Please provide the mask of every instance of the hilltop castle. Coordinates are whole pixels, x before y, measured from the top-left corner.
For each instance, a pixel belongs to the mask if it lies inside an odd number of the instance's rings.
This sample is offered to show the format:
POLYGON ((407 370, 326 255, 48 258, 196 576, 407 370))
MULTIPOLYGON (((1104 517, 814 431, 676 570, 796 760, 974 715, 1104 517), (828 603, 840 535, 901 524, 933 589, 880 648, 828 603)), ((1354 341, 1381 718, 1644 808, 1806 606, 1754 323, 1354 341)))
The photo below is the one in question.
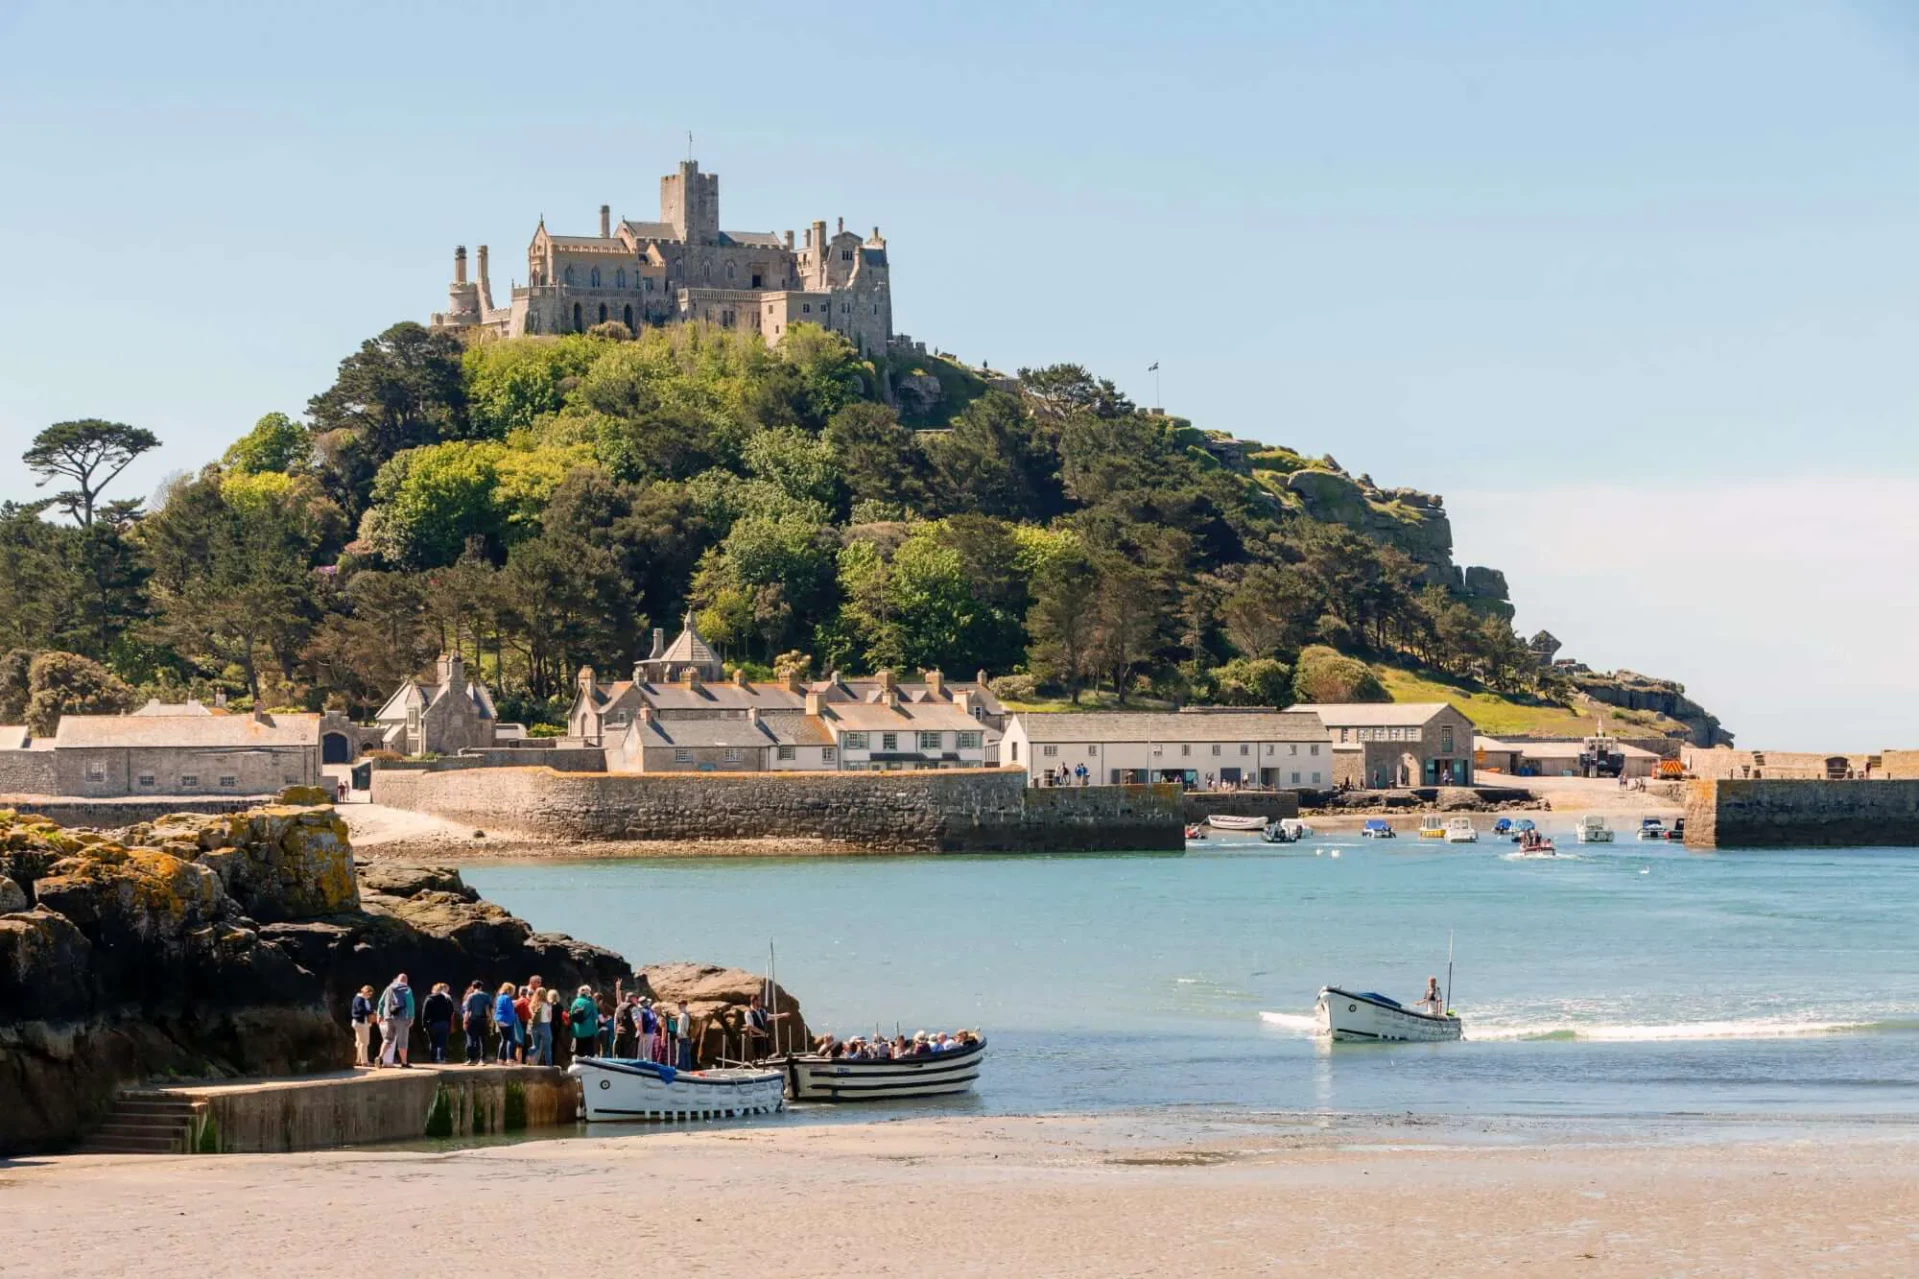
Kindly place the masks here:
POLYGON ((598 236, 561 236, 549 232, 542 217, 529 246, 527 284, 513 286, 507 307, 492 304, 486 245, 478 248, 477 279, 469 281, 465 246, 456 248, 448 311, 431 316, 434 329, 490 331, 502 336, 580 332, 602 322, 618 321, 630 329, 698 320, 756 332, 775 345, 791 323, 814 323, 844 334, 861 352, 882 353, 893 337, 887 251, 877 227, 866 240, 840 226, 830 237, 824 221, 814 221, 797 247, 794 232, 738 232, 719 229, 719 176, 703 172, 690 159, 661 179, 659 221, 612 221, 610 205, 600 206, 598 236))

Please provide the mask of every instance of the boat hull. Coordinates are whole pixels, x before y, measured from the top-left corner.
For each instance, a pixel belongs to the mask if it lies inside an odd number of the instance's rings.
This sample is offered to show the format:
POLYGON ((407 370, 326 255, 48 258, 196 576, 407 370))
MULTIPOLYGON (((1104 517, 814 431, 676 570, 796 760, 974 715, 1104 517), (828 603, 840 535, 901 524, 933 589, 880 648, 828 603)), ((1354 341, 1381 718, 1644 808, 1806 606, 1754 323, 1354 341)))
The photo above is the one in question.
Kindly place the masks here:
POLYGON ((1267 823, 1267 819, 1256 816, 1215 815, 1207 816, 1206 824, 1216 829, 1236 831, 1257 831, 1263 829, 1267 823))
POLYGON ((1610 843, 1614 841, 1614 833, 1610 830, 1589 830, 1581 827, 1576 833, 1576 842, 1583 844, 1590 843, 1610 843))
POLYGON ((572 1063, 567 1072, 581 1081, 585 1117, 589 1122, 652 1121, 728 1118, 777 1112, 784 1107, 784 1076, 773 1069, 722 1069, 693 1072, 678 1071, 652 1063, 604 1058, 580 1058, 572 1063))
POLYGON ((808 1054, 775 1059, 768 1064, 783 1069, 788 1096, 795 1101, 840 1102, 878 1101, 957 1094, 973 1090, 985 1057, 985 1040, 969 1048, 922 1057, 875 1061, 850 1061, 808 1054))
POLYGON ((1365 994, 1330 987, 1322 989, 1314 1012, 1319 1032, 1330 1037, 1335 1042, 1435 1042, 1460 1040, 1462 1031, 1461 1021, 1455 1016, 1434 1016, 1381 1002, 1365 994))

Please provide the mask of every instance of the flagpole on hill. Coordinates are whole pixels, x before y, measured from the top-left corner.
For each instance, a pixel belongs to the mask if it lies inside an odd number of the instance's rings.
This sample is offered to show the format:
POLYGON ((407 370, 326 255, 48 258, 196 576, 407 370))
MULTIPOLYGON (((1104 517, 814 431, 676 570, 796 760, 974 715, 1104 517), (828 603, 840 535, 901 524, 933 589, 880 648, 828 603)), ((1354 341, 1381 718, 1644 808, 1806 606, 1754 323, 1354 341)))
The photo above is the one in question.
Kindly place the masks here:
POLYGON ((1147 370, 1155 375, 1155 401, 1154 412, 1163 413, 1163 398, 1161 394, 1160 373, 1160 365, 1159 361, 1154 361, 1147 370))

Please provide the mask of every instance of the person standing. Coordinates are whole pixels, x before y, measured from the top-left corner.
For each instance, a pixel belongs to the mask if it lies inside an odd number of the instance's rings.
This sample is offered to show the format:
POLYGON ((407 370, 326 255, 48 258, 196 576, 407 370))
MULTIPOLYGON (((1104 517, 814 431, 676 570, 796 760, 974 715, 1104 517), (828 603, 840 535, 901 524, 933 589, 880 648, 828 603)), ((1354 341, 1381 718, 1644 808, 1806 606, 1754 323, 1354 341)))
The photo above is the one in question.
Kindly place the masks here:
POLYGON ((485 1052, 485 1034, 488 1020, 489 1000, 483 983, 476 979, 471 982, 463 999, 462 1018, 465 1035, 466 1061, 467 1066, 478 1066, 483 1063, 485 1052))
POLYGON ((355 1067, 365 1067, 370 1065, 369 1048, 374 1012, 374 989, 369 985, 363 985, 353 997, 351 1003, 350 1015, 355 1047, 355 1067))
POLYGON ((517 988, 510 982, 499 987, 494 1003, 493 1015, 498 1037, 497 1061, 501 1064, 512 1063, 516 1044, 518 1027, 515 1006, 517 988))
POLYGON ((532 1002, 529 987, 521 986, 515 1001, 515 1010, 518 1026, 515 1059, 518 1064, 526 1064, 531 1038, 532 1014, 532 1002))
POLYGON ((410 1068, 410 1046, 408 1042, 411 1026, 415 1016, 415 1001, 405 973, 400 973, 381 995, 378 1007, 383 1041, 381 1057, 382 1064, 410 1068))
POLYGON ((552 991, 546 990, 539 985, 540 979, 536 976, 530 984, 529 1001, 532 1037, 529 1058, 532 1065, 553 1066, 553 1020, 556 1010, 552 991))
POLYGON ((600 1015, 590 987, 582 985, 568 1010, 569 1027, 573 1043, 573 1055, 575 1059, 595 1056, 600 1032, 600 1015))
POLYGON ((448 1043, 456 1010, 455 1002, 446 983, 436 983, 420 1008, 421 1018, 429 1038, 431 1060, 436 1064, 445 1064, 448 1043))
POLYGON ((658 1018, 652 1007, 652 999, 643 997, 638 999, 632 1013, 635 1022, 637 1055, 642 1061, 655 1062, 661 1061, 661 1054, 656 1051, 655 1039, 659 1028, 658 1018))
POLYGON ((677 1064, 679 1069, 690 1070, 694 1068, 695 1046, 693 1023, 692 1016, 686 1002, 682 1000, 679 1004, 675 1021, 679 1039, 677 1064))

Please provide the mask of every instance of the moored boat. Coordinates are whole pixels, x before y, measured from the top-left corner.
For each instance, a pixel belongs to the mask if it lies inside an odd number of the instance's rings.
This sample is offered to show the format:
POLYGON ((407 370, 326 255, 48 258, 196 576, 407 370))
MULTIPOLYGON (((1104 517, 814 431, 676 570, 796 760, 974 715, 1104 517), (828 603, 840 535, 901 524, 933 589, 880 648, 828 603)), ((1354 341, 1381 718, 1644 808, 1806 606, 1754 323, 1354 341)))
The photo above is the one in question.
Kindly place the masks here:
POLYGON ((1271 844, 1288 844, 1298 842, 1301 836, 1297 828, 1289 828, 1284 820, 1276 820, 1266 825, 1261 832, 1262 841, 1271 844))
POLYGON ((1671 827, 1666 830, 1664 837, 1667 841, 1683 841, 1685 837, 1685 817, 1676 817, 1671 827))
POLYGON ((581 1081, 586 1120, 593 1121, 675 1120, 728 1118, 777 1112, 783 1108, 785 1077, 780 1070, 755 1068, 722 1068, 686 1072, 662 1064, 636 1060, 590 1057, 574 1059, 567 1072, 581 1081))
POLYGON ((1576 842, 1583 844, 1590 843, 1609 843, 1614 841, 1614 833, 1607 825, 1603 816, 1598 814, 1589 814, 1581 818, 1575 830, 1576 842))
POLYGON ((1657 817, 1646 817, 1642 819, 1638 833, 1638 838, 1642 840, 1663 840, 1666 836, 1666 828, 1662 820, 1657 817))
POLYGON ((1456 817, 1448 821, 1444 834, 1448 843, 1473 843, 1478 841, 1478 834, 1470 819, 1465 817, 1456 817))
POLYGON ((1513 823, 1511 819, 1503 816, 1496 819, 1491 828, 1491 833, 1498 836, 1510 835, 1513 830, 1513 823))
POLYGON ((1451 1012, 1422 1012, 1376 992, 1357 992, 1331 986, 1321 989, 1315 1009, 1315 1020, 1318 1031, 1336 1042, 1427 1042, 1458 1040, 1462 1034, 1462 1022, 1451 1012))
POLYGON ((1418 837, 1422 839, 1444 839, 1446 835, 1446 828, 1435 819, 1427 819, 1422 821, 1417 832, 1418 837))
POLYGON ((1259 831, 1267 825, 1267 819, 1258 816, 1214 815, 1207 816, 1206 823, 1215 829, 1235 831, 1259 831))
POLYGON ((1190 841, 1207 839, 1207 832, 1202 825, 1186 825, 1184 832, 1184 838, 1190 841))
POLYGON ((1384 839, 1396 838, 1396 832, 1389 822, 1382 818, 1370 818, 1365 821, 1360 833, 1363 838, 1384 839))
POLYGON ((788 1096, 797 1101, 853 1102, 948 1095, 972 1091, 984 1060, 986 1043, 983 1039, 961 1048, 918 1056, 876 1060, 852 1060, 816 1054, 796 1054, 769 1060, 768 1065, 783 1071, 788 1096))

